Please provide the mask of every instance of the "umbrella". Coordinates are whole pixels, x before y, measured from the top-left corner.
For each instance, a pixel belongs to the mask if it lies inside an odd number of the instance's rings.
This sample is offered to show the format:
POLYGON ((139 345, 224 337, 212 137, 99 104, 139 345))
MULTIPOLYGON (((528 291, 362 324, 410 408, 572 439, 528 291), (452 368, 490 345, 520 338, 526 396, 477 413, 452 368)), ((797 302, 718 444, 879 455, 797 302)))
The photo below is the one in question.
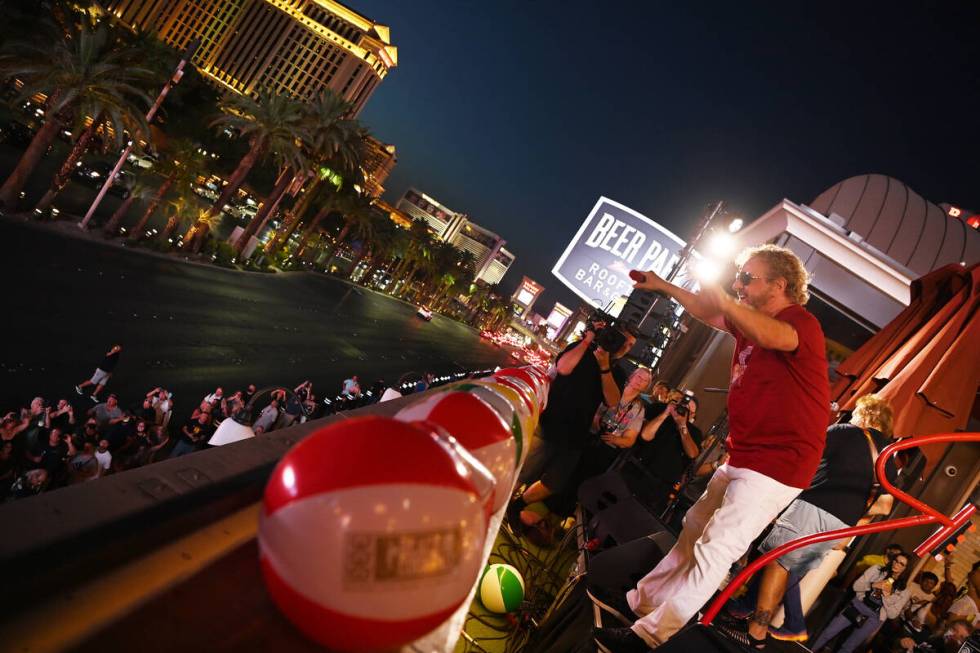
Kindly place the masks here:
MULTIPOLYGON (((980 383, 980 319, 977 315, 980 304, 980 264, 970 267, 951 265, 930 273, 913 284, 913 301, 907 309, 843 363, 838 371, 846 376, 834 386, 833 393, 844 410, 852 409, 858 396, 875 391, 891 403, 895 413, 894 433, 910 436, 961 430, 967 425, 980 383)), ((939 458, 948 445, 936 445, 933 450, 923 450, 930 468, 939 458)))
POLYGON ((867 389, 868 382, 879 368, 891 355, 900 346, 925 323, 934 312, 937 303, 945 304, 955 291, 951 289, 958 284, 962 270, 961 266, 949 265, 934 271, 912 282, 910 290, 911 300, 909 306, 861 347, 838 366, 836 372, 841 378, 831 387, 831 398, 843 405, 852 404, 859 390, 865 388, 864 392, 873 392, 875 388, 867 389))

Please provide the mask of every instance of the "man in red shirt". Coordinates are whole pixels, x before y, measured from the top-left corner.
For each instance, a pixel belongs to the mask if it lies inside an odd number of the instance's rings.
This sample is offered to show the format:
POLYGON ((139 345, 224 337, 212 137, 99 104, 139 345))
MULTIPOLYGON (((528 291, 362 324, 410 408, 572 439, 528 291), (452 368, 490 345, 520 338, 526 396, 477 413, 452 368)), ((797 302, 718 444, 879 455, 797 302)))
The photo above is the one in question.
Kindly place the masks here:
POLYGON ((808 275, 799 258, 791 251, 771 244, 745 250, 737 259, 739 266, 732 288, 736 295, 734 299, 717 286, 704 286, 697 295, 674 285, 647 270, 635 287, 663 293, 677 300, 692 316, 717 329, 727 331, 736 338, 728 399, 730 460, 716 471, 699 501, 686 513, 683 529, 670 553, 625 596, 631 616, 621 601, 593 598, 602 606, 634 622, 631 628, 608 628, 595 631, 600 650, 621 653, 645 651, 663 643, 689 621, 720 586, 732 565, 763 530, 809 483, 820 461, 829 417, 829 385, 823 332, 816 318, 802 307, 808 299, 808 275))

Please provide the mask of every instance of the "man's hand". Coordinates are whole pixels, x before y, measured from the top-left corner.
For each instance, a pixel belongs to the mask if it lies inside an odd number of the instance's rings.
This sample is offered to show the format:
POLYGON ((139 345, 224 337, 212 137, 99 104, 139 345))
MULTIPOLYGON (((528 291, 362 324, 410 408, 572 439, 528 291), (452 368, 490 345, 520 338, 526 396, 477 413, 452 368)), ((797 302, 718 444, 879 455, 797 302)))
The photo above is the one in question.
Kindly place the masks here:
POLYGON ((703 284, 699 292, 698 296, 702 303, 702 306, 712 313, 726 315, 726 307, 731 301, 729 297, 721 287, 716 284, 703 284))
POLYGON ((601 330, 606 327, 606 323, 603 321, 596 321, 588 326, 583 333, 583 338, 587 343, 591 343, 595 339, 597 331, 601 330))
POLYGON ((654 272, 650 271, 645 271, 631 270, 629 274, 634 283, 634 288, 637 289, 657 292, 661 292, 668 286, 667 282, 654 272))
POLYGON ((676 403, 668 403, 667 411, 677 425, 679 429, 684 426, 686 426, 687 421, 687 417, 678 413, 676 409, 676 403))
POLYGON ((593 353, 598 363, 601 370, 608 370, 610 364, 609 353, 604 350, 600 347, 597 347, 593 353))

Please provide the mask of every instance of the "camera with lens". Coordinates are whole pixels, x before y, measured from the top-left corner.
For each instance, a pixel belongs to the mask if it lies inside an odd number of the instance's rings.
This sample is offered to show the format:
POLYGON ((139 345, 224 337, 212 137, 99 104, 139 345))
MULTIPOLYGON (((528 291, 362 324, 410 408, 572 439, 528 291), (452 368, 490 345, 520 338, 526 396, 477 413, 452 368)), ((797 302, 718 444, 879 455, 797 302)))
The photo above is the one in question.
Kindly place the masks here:
POLYGON ((678 415, 687 416, 689 412, 689 404, 694 397, 692 392, 686 389, 675 407, 675 411, 678 415))
POLYGON ((593 342, 607 352, 613 354, 617 352, 622 348, 626 341, 626 335, 620 326, 616 324, 616 318, 600 310, 595 310, 588 316, 586 329, 591 330, 596 334, 593 342), (596 323, 604 323, 604 326, 599 327, 596 323))

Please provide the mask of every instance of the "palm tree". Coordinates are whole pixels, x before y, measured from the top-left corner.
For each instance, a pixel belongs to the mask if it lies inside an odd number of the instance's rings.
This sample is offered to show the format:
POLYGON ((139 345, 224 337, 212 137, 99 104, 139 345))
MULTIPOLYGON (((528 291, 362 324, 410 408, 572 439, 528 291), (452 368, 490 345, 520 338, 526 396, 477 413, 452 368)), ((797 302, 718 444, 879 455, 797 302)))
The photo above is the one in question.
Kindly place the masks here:
MULTIPOLYGON (((355 120, 347 117, 351 109, 351 105, 331 91, 326 89, 307 109, 308 134, 312 137, 307 146, 314 181, 293 210, 290 219, 285 220, 276 237, 271 241, 267 251, 274 252, 290 237, 310 206, 320 195, 321 187, 328 189, 331 183, 337 193, 363 183, 363 173, 361 169, 366 153, 366 143, 369 133, 355 120)), ((322 207, 311 222, 315 229, 330 211, 322 207)))
POLYGON ((328 267, 340 245, 344 243, 348 235, 353 235, 357 238, 369 238, 372 234, 373 227, 372 212, 372 199, 354 195, 339 206, 342 215, 343 223, 341 230, 335 238, 332 245, 323 256, 324 265, 328 267))
MULTIPOLYGON (((191 227, 193 229, 197 219, 201 218, 200 214, 207 212, 200 208, 196 198, 184 188, 172 199, 167 201, 164 212, 167 218, 167 222, 157 238, 158 242, 162 244, 172 240, 171 236, 185 221, 193 223, 191 227)), ((185 236, 184 242, 185 246, 188 241, 185 236)))
POLYGON ((403 296, 409 292, 417 274, 424 271, 430 264, 435 241, 427 223, 421 219, 415 219, 409 229, 409 244, 402 261, 393 273, 394 278, 403 277, 395 292, 403 296))
POLYGON ((95 118, 90 126, 83 130, 71 153, 54 178, 51 189, 38 206, 45 207, 67 182, 77 160, 98 127, 112 127, 117 142, 123 138, 124 130, 129 130, 132 137, 149 134, 142 112, 151 101, 144 88, 155 80, 152 72, 128 63, 129 51, 114 47, 106 27, 70 26, 67 32, 48 24, 35 42, 11 44, 6 54, 0 57, 0 74, 19 78, 24 83, 19 101, 40 94, 46 95, 45 123, 34 136, 30 144, 0 189, 0 206, 12 207, 44 153, 65 126, 68 116, 74 116, 75 125, 82 126, 87 116, 95 118))
MULTIPOLYGON (((316 214, 308 223, 301 236, 297 249, 297 256, 302 255, 310 239, 316 234, 319 227, 329 214, 335 211, 342 210, 341 207, 350 202, 350 195, 353 189, 351 188, 344 192, 338 187, 314 184, 310 190, 310 195, 318 195, 317 199, 305 204, 319 207, 316 214)), ((294 211, 303 211, 298 206, 294 211)), ((305 195, 304 200, 309 198, 305 195)))
MULTIPOLYGON (((394 252, 397 237, 400 230, 390 218, 381 211, 376 210, 371 213, 372 217, 372 237, 361 252, 362 256, 370 256, 370 264, 361 278, 362 285, 369 286, 374 273, 380 264, 391 258, 394 252)), ((360 259, 351 268, 350 276, 352 280, 360 259)))
MULTIPOLYGON (((249 141, 249 149, 226 182, 218 199, 206 214, 209 219, 219 214, 244 182, 254 166, 269 154, 273 154, 280 169, 290 167, 294 170, 302 170, 304 166, 303 140, 310 141, 304 121, 306 113, 302 103, 285 94, 279 95, 262 90, 257 99, 242 95, 236 95, 227 99, 222 106, 222 113, 211 122, 211 126, 234 134, 249 141)), ((240 254, 259 224, 253 219, 239 239, 236 249, 240 254)), ((200 246, 207 228, 203 221, 198 234, 196 249, 200 246)))
POLYGON ((194 182, 198 174, 205 171, 207 159, 192 142, 182 139, 173 140, 168 149, 162 153, 160 160, 154 165, 154 171, 163 176, 163 182, 152 197, 150 201, 136 225, 130 233, 129 238, 134 241, 139 240, 146 226, 154 213, 170 191, 175 187, 182 196, 185 188, 189 188, 194 182))
POLYGON ((142 178, 138 178, 127 191, 129 191, 127 196, 112 215, 103 228, 104 235, 109 238, 114 237, 118 234, 122 222, 135 201, 150 198, 155 194, 156 190, 153 186, 148 185, 142 178))

